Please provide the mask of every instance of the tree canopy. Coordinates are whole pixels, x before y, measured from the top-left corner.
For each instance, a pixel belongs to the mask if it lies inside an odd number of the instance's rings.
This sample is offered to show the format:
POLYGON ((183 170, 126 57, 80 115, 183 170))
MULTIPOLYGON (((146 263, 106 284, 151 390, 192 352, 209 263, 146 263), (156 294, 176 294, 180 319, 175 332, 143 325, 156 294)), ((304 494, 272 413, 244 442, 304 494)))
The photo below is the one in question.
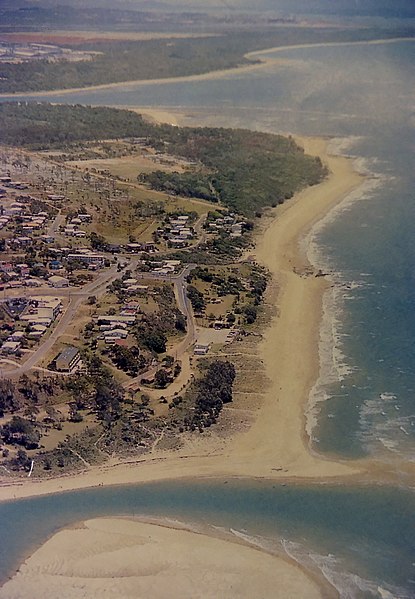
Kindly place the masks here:
POLYGON ((55 105, 40 103, 0 103, 0 125, 3 143, 45 149, 93 140, 141 137, 148 146, 164 153, 184 158, 196 165, 187 173, 163 173, 156 171, 140 177, 140 181, 155 189, 188 197, 199 197, 221 203, 235 211, 251 216, 268 206, 276 206, 307 185, 314 185, 324 178, 326 171, 319 158, 306 155, 292 138, 241 129, 175 127, 168 125, 155 125, 148 123, 139 115, 130 111, 103 107, 95 108, 84 106, 55 105))

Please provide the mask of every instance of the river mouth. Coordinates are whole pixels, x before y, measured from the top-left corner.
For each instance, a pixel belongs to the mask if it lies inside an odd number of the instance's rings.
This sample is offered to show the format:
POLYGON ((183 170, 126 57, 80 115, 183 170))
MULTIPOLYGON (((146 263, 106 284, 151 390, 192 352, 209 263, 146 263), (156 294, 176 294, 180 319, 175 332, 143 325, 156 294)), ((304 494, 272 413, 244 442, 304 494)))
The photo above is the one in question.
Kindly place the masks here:
POLYGON ((415 588, 410 581, 412 573, 415 496, 413 492, 395 488, 317 484, 290 486, 269 481, 250 481, 246 480, 211 480, 167 482, 98 488, 14 501, 0 504, 0 528, 3 539, 7 539, 0 550, 1 578, 4 582, 24 559, 57 530, 91 518, 116 516, 150 519, 173 519, 209 534, 215 536, 215 527, 233 535, 242 535, 262 549, 280 554, 285 552, 309 569, 319 568, 326 573, 330 569, 330 581, 337 586, 347 579, 350 585, 354 575, 370 589, 382 584, 385 589, 399 589, 398 597, 410 597, 415 588))

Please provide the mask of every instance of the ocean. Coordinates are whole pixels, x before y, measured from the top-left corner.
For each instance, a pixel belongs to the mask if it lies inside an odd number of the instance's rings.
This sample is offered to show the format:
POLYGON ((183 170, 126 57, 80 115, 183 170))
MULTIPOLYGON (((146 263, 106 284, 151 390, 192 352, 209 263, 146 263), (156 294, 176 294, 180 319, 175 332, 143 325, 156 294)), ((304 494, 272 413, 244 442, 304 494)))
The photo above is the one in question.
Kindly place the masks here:
MULTIPOLYGON (((280 61, 254 71, 234 73, 217 79, 176 83, 127 85, 114 88, 43 97, 47 101, 101 105, 146 106, 184 111, 186 124, 199 124, 242 127, 293 134, 330 136, 331 151, 353 157, 357 169, 369 176, 364 185, 318 224, 305 241, 311 262, 331 275, 333 285, 325 300, 325 313, 320 342, 321 374, 311 394, 306 421, 312 450, 343 459, 367 457, 399 470, 415 460, 415 171, 414 167, 415 123, 415 42, 402 41, 393 43, 332 45, 267 52, 266 56, 280 61)), ((413 483, 403 483, 401 489, 328 487, 267 487, 268 512, 257 484, 238 483, 238 501, 231 514, 218 508, 210 512, 204 501, 186 506, 185 513, 195 520, 209 516, 211 525, 223 526, 263 538, 265 530, 271 530, 289 553, 334 577, 343 597, 415 597, 414 492, 413 483), (291 494, 290 522, 278 501, 291 494), (362 521, 362 514, 377 525, 369 532, 362 521), (328 517, 332 508, 337 516, 328 517)), ((225 487, 210 485, 209 497, 214 488, 225 503, 225 487)), ((42 498, 24 504, 33 506, 53 499, 42 498)), ((171 484, 164 487, 167 497, 174 497, 171 484)), ((168 514, 157 508, 157 515, 173 515, 169 506, 168 514)), ((189 497, 193 498, 192 484, 188 483, 189 497)), ((178 505, 176 517, 183 516, 178 505)))

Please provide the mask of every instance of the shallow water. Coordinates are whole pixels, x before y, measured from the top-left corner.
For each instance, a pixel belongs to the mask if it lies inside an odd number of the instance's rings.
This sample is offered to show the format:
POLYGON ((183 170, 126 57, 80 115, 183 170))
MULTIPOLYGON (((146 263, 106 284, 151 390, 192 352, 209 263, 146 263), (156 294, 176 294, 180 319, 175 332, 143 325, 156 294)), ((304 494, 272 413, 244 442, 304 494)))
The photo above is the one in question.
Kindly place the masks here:
POLYGON ((268 550, 280 552, 284 549, 308 567, 321 570, 342 592, 342 597, 377 597, 375 590, 379 584, 397 597, 408 598, 415 595, 415 584, 412 580, 415 530, 413 515, 415 507, 415 493, 406 490, 366 487, 362 488, 324 485, 296 486, 284 486, 265 481, 193 481, 189 482, 169 482, 107 488, 99 488, 0 504, 0 535, 4 542, 0 546, 0 578, 4 578, 26 554, 59 528, 96 516, 111 515, 145 516, 176 519, 215 534, 215 527, 238 534, 268 550))

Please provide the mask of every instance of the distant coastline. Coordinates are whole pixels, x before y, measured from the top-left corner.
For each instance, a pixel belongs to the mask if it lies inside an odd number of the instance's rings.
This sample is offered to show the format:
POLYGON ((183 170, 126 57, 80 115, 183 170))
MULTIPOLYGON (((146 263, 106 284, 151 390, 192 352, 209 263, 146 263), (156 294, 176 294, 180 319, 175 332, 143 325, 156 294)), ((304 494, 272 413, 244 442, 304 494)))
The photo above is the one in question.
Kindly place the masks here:
POLYGON ((71 94, 91 91, 116 89, 128 86, 137 86, 158 85, 176 83, 184 83, 194 81, 205 81, 224 78, 235 74, 239 74, 266 68, 272 65, 280 65, 289 64, 291 60, 265 57, 269 53, 281 52, 291 50, 324 47, 387 44, 406 41, 415 42, 415 38, 410 37, 394 38, 363 41, 337 42, 311 43, 272 47, 265 49, 246 53, 243 58, 258 61, 251 64, 237 66, 226 69, 213 70, 203 73, 191 75, 153 79, 128 80, 120 82, 109 83, 91 86, 40 91, 11 93, 0 93, 0 99, 5 98, 10 99, 10 101, 22 99, 29 97, 52 97, 56 95, 67 95, 71 94))

